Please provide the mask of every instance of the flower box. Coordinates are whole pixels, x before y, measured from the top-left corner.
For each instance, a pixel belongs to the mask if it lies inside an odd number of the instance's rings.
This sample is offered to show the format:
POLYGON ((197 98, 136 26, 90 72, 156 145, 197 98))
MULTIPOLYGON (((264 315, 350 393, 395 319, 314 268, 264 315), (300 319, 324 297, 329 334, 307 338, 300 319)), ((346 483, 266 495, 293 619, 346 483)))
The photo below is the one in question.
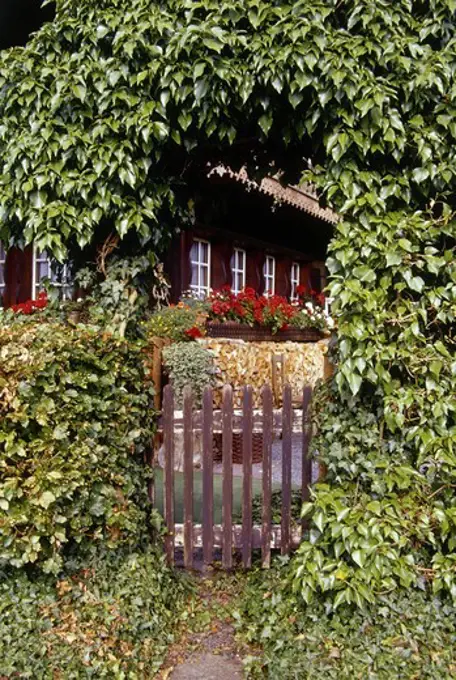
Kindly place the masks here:
POLYGON ((269 328, 261 327, 253 327, 235 322, 207 322, 207 336, 214 338, 238 339, 250 342, 317 342, 323 338, 324 334, 319 330, 310 328, 301 330, 296 328, 290 328, 273 333, 269 328))

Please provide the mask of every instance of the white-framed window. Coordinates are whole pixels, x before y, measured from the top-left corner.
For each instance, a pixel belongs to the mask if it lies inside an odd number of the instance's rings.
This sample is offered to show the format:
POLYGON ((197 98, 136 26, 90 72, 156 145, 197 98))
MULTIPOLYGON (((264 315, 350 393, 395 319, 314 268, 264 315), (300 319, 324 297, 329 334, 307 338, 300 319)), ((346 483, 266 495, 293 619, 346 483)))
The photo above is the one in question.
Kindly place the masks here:
POLYGON ((275 278, 276 262, 274 256, 267 255, 265 259, 264 267, 263 271, 265 288, 265 295, 269 296, 275 294, 275 278))
POLYGON ((232 282, 232 291, 236 294, 240 293, 246 286, 246 251, 235 247, 233 253, 231 260, 232 282))
POLYGON ((290 278, 291 288, 291 292, 290 297, 292 301, 296 301, 298 298, 297 289, 299 285, 300 281, 300 267, 299 263, 294 262, 291 266, 290 278))
POLYGON ((60 299, 64 300, 68 300, 72 299, 73 293, 73 285, 69 266, 66 264, 61 265, 52 260, 47 251, 39 252, 34 248, 33 253, 32 291, 32 299, 36 299, 41 291, 45 289, 43 284, 45 279, 50 280, 55 288, 59 289, 60 293, 60 299))
POLYGON ((5 291, 6 286, 5 277, 6 252, 6 251, 2 243, 0 243, 0 309, 3 305, 3 298, 5 291))
POLYGON ((211 278, 210 274, 211 270, 211 246, 210 242, 200 239, 195 239, 192 246, 190 253, 191 276, 190 289, 196 293, 199 297, 205 297, 210 293, 211 278))

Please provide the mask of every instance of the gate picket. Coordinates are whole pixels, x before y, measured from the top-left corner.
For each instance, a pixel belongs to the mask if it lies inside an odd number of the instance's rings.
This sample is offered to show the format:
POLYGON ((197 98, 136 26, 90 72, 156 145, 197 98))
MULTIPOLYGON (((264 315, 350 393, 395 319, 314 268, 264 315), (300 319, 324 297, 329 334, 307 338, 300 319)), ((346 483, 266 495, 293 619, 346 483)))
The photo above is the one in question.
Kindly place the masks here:
POLYGON ((213 503, 213 395, 212 388, 208 386, 205 388, 203 396, 203 560, 205 565, 211 564, 213 556, 213 526, 214 522, 213 503))
POLYGON ((242 515, 243 537, 243 546, 242 550, 243 564, 245 568, 250 568, 252 563, 252 459, 253 407, 252 386, 245 386, 243 394, 243 495, 243 510, 242 515))
POLYGON ((263 494, 262 503, 262 564, 263 568, 269 568, 271 559, 271 535, 272 513, 271 503, 272 495, 272 449, 273 405, 273 397, 270 385, 265 385, 262 392, 263 410, 263 479, 262 490, 263 494))
MULTIPOLYGON (((311 423, 309 419, 310 405, 312 397, 312 389, 309 385, 303 389, 302 408, 302 503, 307 502, 310 497, 310 487, 312 480, 312 463, 309 454, 309 450, 311 438, 311 423)), ((302 518, 302 527, 303 531, 307 528, 308 522, 306 518, 302 518)))
POLYGON ((174 395, 172 387, 168 385, 164 389, 163 397, 164 439, 164 454, 165 458, 164 469, 164 515, 167 532, 165 538, 165 549, 168 562, 171 566, 174 562, 174 457, 174 395))
POLYGON ((183 394, 183 414, 184 436, 184 462, 183 466, 184 476, 184 567, 191 568, 193 564, 193 425, 192 421, 193 417, 193 397, 191 387, 185 386, 183 394))
POLYGON ((291 494, 292 472, 292 396, 291 387, 288 383, 284 388, 283 399, 282 434, 282 507, 281 530, 281 554, 285 555, 290 552, 291 544, 291 494))
POLYGON ((231 386, 228 385, 223 388, 223 398, 222 405, 223 413, 222 454, 223 476, 222 510, 223 533, 222 562, 225 569, 232 569, 232 528, 233 522, 232 518, 233 508, 233 455, 232 457, 233 443, 232 425, 233 415, 233 398, 231 386))

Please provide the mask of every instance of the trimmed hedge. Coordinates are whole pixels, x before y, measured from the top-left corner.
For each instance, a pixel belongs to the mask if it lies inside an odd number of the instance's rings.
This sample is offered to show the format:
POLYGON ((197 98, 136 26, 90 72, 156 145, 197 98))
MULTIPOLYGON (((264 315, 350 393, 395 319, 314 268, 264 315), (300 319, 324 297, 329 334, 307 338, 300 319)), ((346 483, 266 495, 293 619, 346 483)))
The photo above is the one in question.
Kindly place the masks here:
POLYGON ((150 518, 147 503, 144 455, 152 434, 153 420, 152 399, 153 391, 145 370, 141 346, 86 327, 71 328, 60 323, 32 318, 25 319, 4 314, 0 331, 0 566, 36 565, 45 572, 59 573, 65 555, 84 552, 102 543, 107 549, 128 546, 135 548, 146 535, 150 518))

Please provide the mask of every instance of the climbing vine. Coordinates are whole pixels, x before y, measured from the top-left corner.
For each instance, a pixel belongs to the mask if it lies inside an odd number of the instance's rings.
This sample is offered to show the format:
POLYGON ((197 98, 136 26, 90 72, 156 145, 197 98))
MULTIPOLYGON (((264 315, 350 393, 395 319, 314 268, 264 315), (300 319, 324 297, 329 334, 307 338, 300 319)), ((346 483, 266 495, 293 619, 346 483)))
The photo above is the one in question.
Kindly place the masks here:
POLYGON ((322 197, 342 215, 329 250, 330 288, 338 318, 337 370, 333 383, 322 391, 316 415, 321 434, 315 446, 328 468, 326 484, 316 488, 312 502, 305 509, 311 519, 309 541, 304 542, 294 563, 294 587, 308 601, 318 592, 328 593, 333 603, 354 602, 360 605, 400 585, 449 590, 456 599, 456 423, 455 317, 456 313, 455 200, 456 82, 455 0, 301 0, 297 2, 151 0, 58 0, 56 20, 44 26, 24 48, 3 53, 0 68, 0 239, 36 243, 61 258, 73 243, 82 247, 95 240, 108 224, 122 237, 136 233, 139 242, 158 247, 190 216, 191 187, 210 162, 221 159, 234 165, 247 163, 252 173, 263 174, 279 167, 288 171, 284 179, 306 178, 318 184, 322 197))

